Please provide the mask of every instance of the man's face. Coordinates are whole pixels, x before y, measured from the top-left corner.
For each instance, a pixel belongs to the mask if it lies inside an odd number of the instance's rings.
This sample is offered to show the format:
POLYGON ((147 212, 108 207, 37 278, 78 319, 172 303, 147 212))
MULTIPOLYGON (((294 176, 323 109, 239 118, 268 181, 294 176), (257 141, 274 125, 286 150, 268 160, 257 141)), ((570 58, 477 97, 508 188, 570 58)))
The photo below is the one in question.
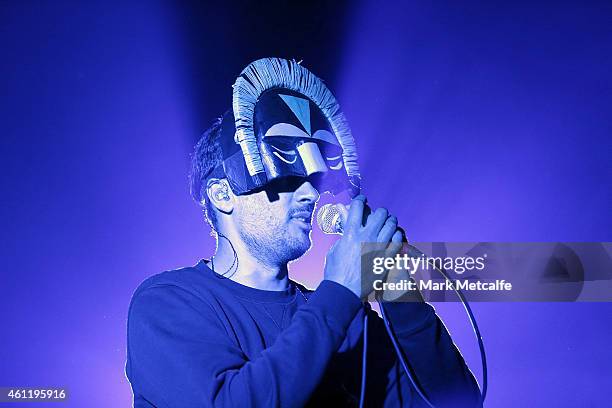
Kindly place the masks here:
POLYGON ((312 217, 316 203, 319 198, 319 193, 307 178, 287 177, 276 180, 268 185, 265 189, 248 195, 236 196, 235 214, 238 230, 242 239, 255 257, 267 263, 278 265, 297 259, 305 253, 311 246, 312 217))

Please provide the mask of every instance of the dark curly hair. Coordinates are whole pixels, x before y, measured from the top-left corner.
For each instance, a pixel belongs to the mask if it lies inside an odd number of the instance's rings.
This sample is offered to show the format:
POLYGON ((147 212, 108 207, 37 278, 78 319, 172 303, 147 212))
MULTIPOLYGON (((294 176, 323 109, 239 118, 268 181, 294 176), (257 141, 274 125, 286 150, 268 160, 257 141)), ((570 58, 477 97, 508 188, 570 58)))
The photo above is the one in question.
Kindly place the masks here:
POLYGON ((189 178, 190 184, 190 193, 193 198, 203 209, 205 217, 214 232, 216 232, 218 226, 215 211, 211 204, 206 192, 208 178, 212 175, 213 171, 217 166, 221 165, 223 160, 221 147, 219 142, 219 138, 221 134, 221 126, 222 118, 218 118, 203 134, 195 146, 191 164, 191 170, 189 178))

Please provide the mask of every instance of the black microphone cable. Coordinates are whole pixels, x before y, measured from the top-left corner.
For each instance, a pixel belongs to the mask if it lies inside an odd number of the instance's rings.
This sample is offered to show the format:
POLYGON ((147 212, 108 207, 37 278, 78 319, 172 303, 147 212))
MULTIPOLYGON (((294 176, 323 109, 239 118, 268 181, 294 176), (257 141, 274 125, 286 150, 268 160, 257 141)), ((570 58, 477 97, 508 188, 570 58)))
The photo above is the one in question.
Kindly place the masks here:
MULTIPOLYGON (((428 264, 449 282, 460 300, 465 310, 477 340, 481 359, 483 380, 480 398, 481 407, 486 397, 488 386, 488 376, 486 354, 482 337, 474 315, 470 306, 467 300, 460 289, 456 286, 454 281, 444 271, 428 260, 428 264)), ((428 400, 421 388, 417 383, 407 363, 385 311, 383 302, 378 295, 375 300, 378 302, 385 327, 393 345, 398 359, 411 384, 418 394, 429 407, 435 408, 433 404, 428 400)), ((317 215, 317 222, 322 231, 329 234, 337 233, 343 234, 342 222, 339 212, 336 207, 330 204, 326 204, 319 211, 317 215)), ((367 306, 363 322, 364 328, 361 386, 359 406, 363 407, 365 396, 367 363, 366 359, 367 355, 367 336, 368 310, 367 306)), ((417 257, 426 255, 413 245, 408 244, 402 229, 403 241, 403 245, 407 246, 417 257)))
POLYGON ((367 361, 368 320, 369 310, 370 312, 370 306, 368 302, 364 302, 364 307, 365 313, 363 321, 364 330, 363 333, 363 340, 362 361, 361 384, 359 404, 360 408, 364 408, 366 385, 367 361))
MULTIPOLYGON (((478 343, 481 358, 483 382, 481 392, 480 405, 482 406, 486 396, 488 385, 488 379, 486 355, 484 344, 477 322, 470 306, 467 300, 460 289, 458 289, 454 282, 444 271, 428 260, 428 264, 430 265, 448 281, 452 284, 453 289, 459 298, 467 314, 478 343)), ((385 311, 382 299, 378 295, 376 299, 381 311, 381 316, 384 322, 385 327, 393 345, 398 359, 404 371, 418 394, 430 408, 435 408, 434 406, 424 394, 420 387, 415 380, 395 335, 385 311)), ((414 246, 407 243, 403 243, 420 256, 424 256, 423 252, 414 246)))

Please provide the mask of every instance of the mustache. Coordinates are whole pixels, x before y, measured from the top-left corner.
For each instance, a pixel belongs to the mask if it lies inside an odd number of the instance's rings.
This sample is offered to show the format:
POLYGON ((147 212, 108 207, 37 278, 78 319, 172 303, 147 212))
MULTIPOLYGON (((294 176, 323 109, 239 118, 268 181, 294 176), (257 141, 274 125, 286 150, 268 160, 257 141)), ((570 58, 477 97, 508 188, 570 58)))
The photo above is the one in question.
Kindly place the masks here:
POLYGON ((314 203, 306 206, 294 208, 289 211, 289 217, 293 217, 297 215, 300 216, 305 216, 307 212, 308 217, 309 215, 311 218, 314 211, 315 207, 314 203))

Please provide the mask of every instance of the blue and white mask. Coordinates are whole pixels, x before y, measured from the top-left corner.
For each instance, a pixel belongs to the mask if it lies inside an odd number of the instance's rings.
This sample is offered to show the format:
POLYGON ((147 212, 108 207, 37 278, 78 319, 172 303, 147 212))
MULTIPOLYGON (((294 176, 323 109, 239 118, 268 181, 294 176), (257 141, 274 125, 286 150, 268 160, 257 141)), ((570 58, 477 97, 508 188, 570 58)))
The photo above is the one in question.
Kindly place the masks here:
POLYGON ((223 170, 235 194, 244 194, 260 189, 272 181, 285 177, 297 177, 315 180, 320 193, 327 192, 334 194, 347 190, 352 196, 359 192, 360 180, 356 159, 355 145, 350 131, 335 99, 320 79, 295 62, 276 58, 269 58, 253 62, 244 70, 234 85, 233 111, 227 112, 223 119, 221 142, 223 153, 223 170))

